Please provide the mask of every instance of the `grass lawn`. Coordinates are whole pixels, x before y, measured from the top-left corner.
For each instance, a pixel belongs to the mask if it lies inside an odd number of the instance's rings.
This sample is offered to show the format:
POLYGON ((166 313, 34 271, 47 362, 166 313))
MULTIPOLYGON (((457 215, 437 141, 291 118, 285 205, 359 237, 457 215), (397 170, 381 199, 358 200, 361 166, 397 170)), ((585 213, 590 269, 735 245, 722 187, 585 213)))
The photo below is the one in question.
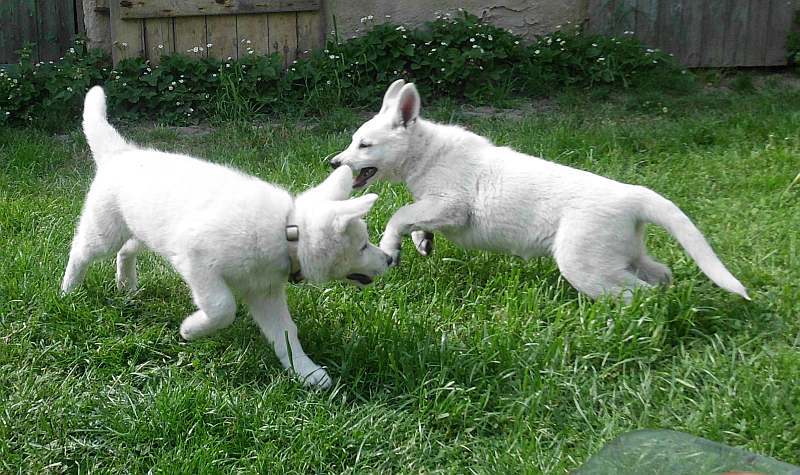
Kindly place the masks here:
MULTIPOLYGON (((140 261, 141 292, 128 298, 115 291, 112 259, 93 265, 82 288, 65 299, 57 296, 68 247, 94 169, 77 122, 61 137, 30 129, 0 130, 0 472, 214 472, 563 473, 578 466, 612 437, 637 428, 671 428, 800 464, 800 185, 788 186, 800 170, 800 85, 771 77, 754 91, 705 90, 677 98, 645 91, 603 98, 567 93, 516 116, 475 116, 456 106, 422 109, 426 117, 463 124, 501 144, 624 181, 650 186, 674 201, 695 221, 732 272, 750 289, 751 304, 714 286, 663 230, 650 230, 651 253, 674 269, 673 287, 638 295, 630 307, 611 300, 592 302, 580 296, 562 279, 550 258, 526 262, 509 256, 458 249, 440 237, 433 257, 421 258, 406 241, 403 264, 363 291, 345 284, 291 286, 290 305, 305 348, 317 362, 328 366, 337 383, 330 392, 309 391, 288 377, 243 308, 233 326, 211 337, 187 345, 178 334, 179 323, 193 308, 187 287, 161 259, 148 253, 140 261)), ((140 143, 189 153, 234 166, 298 192, 320 181, 329 171, 321 158, 345 146, 363 118, 351 111, 337 109, 321 120, 275 122, 263 127, 226 125, 206 135, 188 136, 166 128, 122 128, 140 143)), ((373 186, 382 195, 369 219, 374 243, 392 212, 410 199, 402 186, 373 186)))

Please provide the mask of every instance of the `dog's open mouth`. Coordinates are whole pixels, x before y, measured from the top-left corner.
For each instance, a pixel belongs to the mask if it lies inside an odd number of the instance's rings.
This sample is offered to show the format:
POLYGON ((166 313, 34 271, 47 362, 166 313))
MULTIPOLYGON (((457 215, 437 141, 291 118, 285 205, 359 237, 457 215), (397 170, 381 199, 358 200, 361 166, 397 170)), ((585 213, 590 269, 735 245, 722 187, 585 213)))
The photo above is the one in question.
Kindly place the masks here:
POLYGON ((360 188, 366 185, 368 180, 376 174, 378 168, 372 167, 366 167, 361 169, 359 173, 354 180, 353 185, 354 188, 360 188))
POLYGON ((355 274, 350 274, 345 277, 350 280, 357 282, 363 285, 368 285, 374 282, 372 278, 364 274, 354 273, 355 274))

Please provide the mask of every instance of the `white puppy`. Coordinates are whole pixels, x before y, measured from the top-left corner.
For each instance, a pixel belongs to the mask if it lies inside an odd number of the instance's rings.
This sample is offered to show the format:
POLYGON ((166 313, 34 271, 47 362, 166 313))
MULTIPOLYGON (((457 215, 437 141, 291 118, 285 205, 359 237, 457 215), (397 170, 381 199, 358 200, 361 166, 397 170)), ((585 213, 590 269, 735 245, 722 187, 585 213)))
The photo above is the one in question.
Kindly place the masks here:
POLYGON ((285 290, 289 274, 318 282, 342 278, 366 285, 391 264, 390 257, 368 242, 367 228, 361 218, 369 211, 378 196, 373 194, 347 200, 352 189, 352 174, 346 167, 331 174, 323 183, 293 199, 287 191, 235 170, 187 156, 143 149, 124 140, 106 120, 105 94, 100 87, 94 87, 85 98, 83 128, 98 169, 88 193, 72 245, 62 287, 64 294, 78 286, 89 263, 102 256, 117 252, 117 286, 133 291, 137 286, 136 253, 145 246, 166 258, 188 283, 198 310, 184 319, 179 331, 187 341, 204 336, 233 323, 236 310, 235 291, 243 298, 265 337, 272 345, 283 366, 298 375, 307 385, 330 386, 330 376, 304 353, 287 306, 285 290))
POLYGON ((708 277, 721 287, 749 299, 745 288, 722 264, 698 229, 676 205, 649 189, 619 182, 494 145, 489 140, 458 127, 434 123, 419 118, 420 98, 415 86, 398 80, 386 91, 381 111, 357 130, 349 147, 331 160, 332 166, 346 165, 358 173, 353 186, 362 187, 377 179, 405 182, 416 201, 399 209, 388 222, 380 247, 397 261, 402 237, 410 233, 419 252, 426 256, 432 247, 432 232, 436 230, 463 247, 507 252, 525 258, 546 255, 554 257, 563 276, 578 290, 593 298, 606 294, 621 294, 629 301, 632 289, 669 283, 671 271, 646 253, 644 241, 644 224, 655 223, 664 227, 677 239, 708 277))

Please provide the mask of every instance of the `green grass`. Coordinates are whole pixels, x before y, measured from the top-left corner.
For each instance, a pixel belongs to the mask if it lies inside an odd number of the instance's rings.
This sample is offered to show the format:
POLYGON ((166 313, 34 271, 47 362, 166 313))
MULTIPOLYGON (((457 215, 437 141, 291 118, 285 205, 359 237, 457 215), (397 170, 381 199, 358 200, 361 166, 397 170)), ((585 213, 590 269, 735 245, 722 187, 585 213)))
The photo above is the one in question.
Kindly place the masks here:
MULTIPOLYGON (((0 130, 0 472, 248 472, 563 473, 578 466, 612 437, 636 428, 671 428, 800 464, 800 237, 800 184, 790 185, 800 170, 800 88, 778 80, 753 87, 669 97, 650 91, 601 99, 576 93, 560 96, 524 119, 474 118, 453 106, 423 111, 428 117, 460 123, 505 145, 624 181, 650 186, 674 201, 691 216, 732 271, 750 289, 751 303, 716 288, 661 229, 650 232, 651 252, 673 268, 676 283, 668 289, 639 294, 629 307, 611 300, 592 302, 578 295, 561 277, 550 258, 526 262, 512 257, 458 249, 440 237, 434 257, 422 258, 406 242, 404 263, 364 290, 340 284, 292 286, 289 305, 307 351, 337 379, 330 392, 308 391, 287 376, 243 308, 235 325, 212 337, 188 344, 180 340, 177 326, 193 309, 187 287, 161 259, 147 254, 140 262, 141 292, 128 298, 114 290, 112 261, 94 264, 79 291, 62 300, 57 292, 74 226, 94 169, 77 124, 67 136, 56 137, 31 129, 0 130)), ((320 121, 276 123, 261 127, 228 125, 204 137, 181 137, 170 129, 128 128, 126 133, 141 142, 234 165, 297 192, 319 181, 329 172, 321 158, 345 146, 360 117, 338 109, 320 121)), ((402 186, 373 186, 382 196, 369 220, 375 242, 391 213, 409 199, 402 186)))

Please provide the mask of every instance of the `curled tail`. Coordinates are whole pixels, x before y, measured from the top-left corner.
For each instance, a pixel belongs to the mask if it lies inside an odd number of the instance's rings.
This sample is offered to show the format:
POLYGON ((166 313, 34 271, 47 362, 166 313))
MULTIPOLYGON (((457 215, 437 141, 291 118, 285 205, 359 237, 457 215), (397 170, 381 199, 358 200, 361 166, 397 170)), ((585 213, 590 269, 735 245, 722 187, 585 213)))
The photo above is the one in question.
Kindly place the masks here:
POLYGON ((106 116, 106 99, 102 87, 96 85, 87 92, 84 103, 83 122, 83 130, 95 161, 99 164, 108 156, 133 148, 108 122, 106 116))
POLYGON ((750 300, 745 287, 733 276, 719 259, 703 235, 686 215, 672 202, 649 189, 644 189, 642 204, 640 211, 640 218, 645 221, 654 223, 663 227, 675 238, 695 261, 699 267, 715 284, 724 289, 750 300))

